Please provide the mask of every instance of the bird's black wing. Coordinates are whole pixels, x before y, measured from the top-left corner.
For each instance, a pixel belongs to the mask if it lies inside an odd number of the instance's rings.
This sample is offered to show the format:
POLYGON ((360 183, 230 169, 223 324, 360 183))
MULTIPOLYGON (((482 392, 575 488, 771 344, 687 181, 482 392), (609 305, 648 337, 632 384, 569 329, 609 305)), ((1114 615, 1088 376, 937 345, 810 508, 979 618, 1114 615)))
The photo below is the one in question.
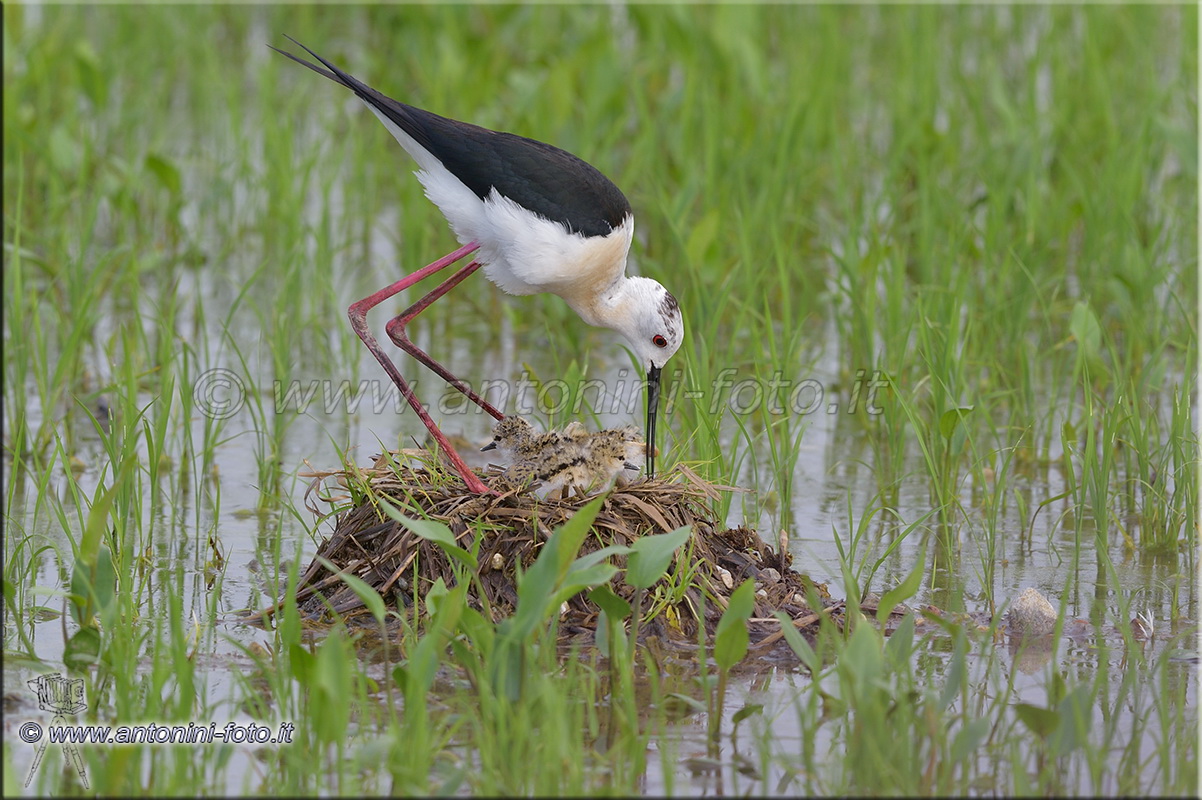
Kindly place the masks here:
POLYGON ((569 152, 536 140, 457 121, 396 101, 354 78, 291 37, 287 37, 323 64, 328 70, 276 47, 271 49, 350 89, 412 137, 482 200, 493 190, 537 214, 565 225, 571 231, 588 236, 605 236, 632 212, 625 195, 596 168, 569 152))

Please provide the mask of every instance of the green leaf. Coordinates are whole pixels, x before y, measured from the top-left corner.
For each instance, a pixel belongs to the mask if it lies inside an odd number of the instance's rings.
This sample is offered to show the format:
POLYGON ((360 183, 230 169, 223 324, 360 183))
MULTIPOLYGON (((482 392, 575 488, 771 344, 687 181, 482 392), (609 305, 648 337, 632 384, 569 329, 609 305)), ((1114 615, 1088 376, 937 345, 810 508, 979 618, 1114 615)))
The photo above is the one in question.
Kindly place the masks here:
POLYGON ((462 630, 474 647, 481 653, 482 657, 487 657, 491 652, 496 639, 497 627, 483 616, 479 611, 466 606, 462 611, 459 623, 462 630))
POLYGON ((406 663, 406 681, 404 689, 408 698, 424 697, 429 690, 441 664, 444 650, 457 629, 466 604, 466 595, 469 584, 465 582, 445 592, 435 604, 437 612, 432 614, 425 633, 413 649, 406 663))
POLYGON ((883 649, 883 638, 879 631, 861 617, 857 622, 848 641, 839 658, 838 667, 843 674, 849 677, 858 692, 874 687, 884 668, 883 649))
POLYGON ((1065 756, 1087 744, 1092 723, 1093 705, 1089 687, 1082 685, 1071 690, 1057 705, 1055 713, 1059 721, 1059 728, 1053 735, 1051 744, 1053 753, 1058 756, 1065 756))
POLYGON ((136 457, 122 460, 121 466, 114 476, 112 486, 106 490, 100 491, 89 509, 86 525, 80 540, 79 547, 76 557, 89 565, 94 564, 106 535, 111 529, 109 522, 110 513, 118 493, 128 474, 137 463, 136 457))
POLYGON ((939 697, 939 707, 946 710, 956 698, 960 694, 964 691, 965 684, 967 649, 967 639, 962 631, 958 631, 953 638, 953 651, 951 656, 948 660, 943 679, 943 687, 939 697))
POLYGON ((947 410, 941 415, 939 425, 940 433, 943 438, 950 440, 955 432, 960 423, 969 413, 973 411, 974 406, 964 406, 947 410))
POLYGON ((1091 358, 1100 355, 1102 331, 1097 319, 1087 303, 1079 300, 1074 306, 1070 321, 1070 332, 1072 336, 1078 343, 1082 355, 1091 358))
POLYGON ((401 513, 399 509, 388 500, 382 498, 380 504, 381 508, 388 517, 401 524, 421 538, 429 540, 438 546, 451 558, 461 563, 474 572, 478 565, 477 559, 468 551, 458 546, 455 536, 447 525, 431 520, 411 518, 401 513))
POLYGON ((703 263, 707 260, 704 256, 709 250, 721 228, 722 220, 721 216, 716 209, 712 209, 692 225, 685 249, 689 263, 703 263))
POLYGON ((103 109, 107 101, 108 89, 107 72, 102 68, 94 49, 89 41, 81 40, 76 43, 74 50, 76 64, 79 70, 81 84, 93 105, 97 109, 103 109))
POLYGON ((97 553, 93 564, 89 566, 81 559, 77 559, 73 565, 71 581, 71 600, 70 609, 74 620, 82 626, 94 626, 96 614, 101 614, 110 608, 116 598, 117 577, 110 550, 107 546, 101 546, 97 553))
POLYGON ((623 555, 631 552, 631 548, 626 546, 618 545, 611 545, 581 556, 575 560, 572 567, 582 569, 594 565, 613 555, 623 555))
POLYGON ((1059 716, 1056 711, 1027 703, 1020 703, 1015 705, 1015 711, 1020 721, 1035 735, 1044 738, 1050 736, 1056 729, 1059 724, 1059 716))
POLYGON ((598 614, 597 623, 594 635, 594 645, 602 658, 611 658, 610 635, 611 623, 609 617, 604 610, 598 614))
POLYGON ((589 595, 589 599, 601 608, 596 631, 595 644, 602 656, 606 658, 612 657, 611 650, 611 630, 631 615, 632 610, 630 604, 614 592, 607 581, 593 589, 589 595))
POLYGON ((423 597, 427 613, 431 616, 437 615, 440 602, 449 593, 449 589, 440 575, 423 597))
POLYGON ((288 646, 290 672, 301 683, 306 685, 312 682, 316 659, 315 655, 299 643, 294 642, 288 646))
POLYGON ((913 643, 916 615, 908 614, 902 620, 895 631, 886 640, 884 649, 894 669, 901 671, 908 669, 913 648, 913 643))
POLYGON ((145 156, 144 162, 147 169, 151 172, 173 197, 178 197, 182 191, 182 181, 179 170, 169 161, 154 153, 150 153, 145 156))
POLYGON ((702 701, 687 695, 673 692, 665 694, 665 699, 671 699, 676 701, 682 706, 690 710, 691 713, 706 713, 709 709, 707 705, 702 701))
POLYGON ((879 623, 883 625, 894 607, 916 595, 921 585, 925 572, 925 562, 920 560, 902 582, 898 586, 884 594, 881 599, 876 613, 876 617, 879 623))
POLYGON ((567 600, 584 590, 598 585, 607 584, 619 569, 611 564, 601 564, 588 567, 577 567, 574 563, 554 597, 554 606, 557 607, 567 600))
MULTIPOLYGON (((558 605, 565 600, 560 591, 571 568, 577 552, 589 532, 605 498, 601 495, 580 509, 566 522, 551 534, 534 563, 519 579, 517 608, 507 629, 511 637, 521 640, 527 639, 539 625, 548 622, 558 611, 558 605)), ((596 565, 586 568, 600 571, 583 575, 578 572, 573 583, 582 587, 589 585, 580 578, 597 578, 605 568, 616 569, 609 565, 596 565)))
POLYGON ((953 739, 951 750, 951 767, 970 758, 988 735, 992 726, 991 720, 984 718, 977 718, 967 724, 959 730, 953 739))
POLYGON ((688 524, 668 533, 641 537, 632 544, 626 574, 626 582, 636 589, 648 589, 663 576, 669 565, 676 550, 687 541, 692 529, 688 524))
POLYGON ((715 633, 714 656, 715 662, 720 670, 727 671, 741 660, 747 653, 749 642, 749 635, 746 623, 754 609, 754 582, 748 578, 730 596, 728 607, 720 619, 715 633))
POLYGON ((623 620, 630 616, 632 609, 628 602, 616 594, 608 584, 603 584, 592 590, 589 595, 589 599, 603 610, 611 618, 615 620, 623 620))
POLYGON ((64 664, 70 669, 79 670, 96 663, 100 652, 101 639, 99 631, 93 627, 80 627, 68 640, 65 647, 63 657, 64 664))
POLYGON ((732 717, 732 724, 736 725, 745 719, 763 711, 763 704, 748 704, 739 709, 732 717))
POLYGON ((378 623, 383 624, 386 614, 386 606, 384 601, 378 593, 367 583, 353 574, 341 572, 337 566, 320 555, 315 557, 319 562, 342 580, 363 603, 378 623))
POLYGON ((779 621, 785 639, 787 643, 811 675, 816 675, 821 666, 814 650, 783 612, 777 611, 772 614, 779 621))

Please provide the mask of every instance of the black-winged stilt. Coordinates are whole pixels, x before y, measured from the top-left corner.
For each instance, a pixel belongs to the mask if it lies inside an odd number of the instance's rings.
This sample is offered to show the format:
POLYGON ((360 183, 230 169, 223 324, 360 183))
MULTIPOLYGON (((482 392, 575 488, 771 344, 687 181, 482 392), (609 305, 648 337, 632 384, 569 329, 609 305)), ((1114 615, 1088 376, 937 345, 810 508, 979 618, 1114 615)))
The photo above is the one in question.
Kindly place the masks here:
POLYGON ((633 212, 623 193, 594 167, 570 153, 538 141, 453 120, 395 101, 354 78, 291 37, 287 37, 328 69, 277 48, 272 49, 356 93, 418 164, 417 176, 429 197, 447 218, 462 247, 352 305, 347 312, 353 328, 390 377, 473 493, 490 491, 457 454, 369 330, 365 316, 370 309, 408 287, 475 252, 474 259, 385 326, 391 340, 499 421, 505 416, 408 339, 404 326, 422 311, 481 267, 492 282, 512 295, 548 292, 561 296, 586 323, 615 330, 626 338, 647 373, 647 473, 653 473, 661 369, 683 342, 683 322, 677 300, 655 280, 624 275, 633 231, 633 212))

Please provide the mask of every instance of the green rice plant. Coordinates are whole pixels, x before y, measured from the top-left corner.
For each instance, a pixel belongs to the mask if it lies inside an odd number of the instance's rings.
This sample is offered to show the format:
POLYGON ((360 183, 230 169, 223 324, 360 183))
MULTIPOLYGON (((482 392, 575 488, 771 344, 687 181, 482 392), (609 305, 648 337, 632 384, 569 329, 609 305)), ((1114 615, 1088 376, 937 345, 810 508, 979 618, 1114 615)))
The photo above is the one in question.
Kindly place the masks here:
MULTIPOLYGON (((873 577, 880 568, 915 530, 934 514, 934 509, 906 526, 899 532, 891 533, 891 540, 870 564, 875 549, 869 541, 870 525, 874 517, 887 514, 895 518, 899 524, 904 522, 893 509, 886 506, 876 506, 860 516, 846 543, 836 530, 832 532, 839 559, 840 572, 849 603, 859 603, 868 595, 873 577)), ((850 524, 854 517, 849 494, 847 518, 850 524)), ((811 607, 822 607, 820 603, 811 607)), ((884 524, 880 528, 884 533, 884 524)))
POLYGON ((746 656, 749 645, 747 622, 754 610, 754 581, 748 579, 730 594, 727 606, 718 622, 714 635, 713 658, 718 671, 714 692, 708 695, 710 702, 708 714, 709 728, 707 732, 708 753, 712 757, 716 757, 719 749, 721 710, 724 706, 730 670, 746 656))
POLYGON ((1182 404, 1186 393, 1178 386, 1172 386, 1168 426, 1162 422, 1162 410, 1146 401, 1142 403, 1137 399, 1145 395, 1131 383, 1117 398, 1120 406, 1118 423, 1122 431, 1116 440, 1116 458, 1123 460, 1120 474, 1127 475, 1126 488, 1120 498, 1123 504, 1122 515, 1115 512, 1116 527, 1121 531, 1128 546, 1135 546, 1136 539, 1123 520, 1134 520, 1139 532, 1138 545, 1148 553, 1176 554, 1183 542, 1191 540, 1194 527, 1189 520, 1196 518, 1194 497, 1197 458, 1188 456, 1197 453, 1197 437, 1183 425, 1182 404))

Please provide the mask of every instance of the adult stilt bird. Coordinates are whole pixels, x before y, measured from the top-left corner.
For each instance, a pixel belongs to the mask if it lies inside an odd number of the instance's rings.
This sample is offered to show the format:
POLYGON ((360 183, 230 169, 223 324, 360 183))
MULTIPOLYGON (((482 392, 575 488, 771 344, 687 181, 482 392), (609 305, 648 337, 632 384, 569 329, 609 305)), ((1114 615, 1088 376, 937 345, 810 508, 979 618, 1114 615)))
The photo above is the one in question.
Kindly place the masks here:
POLYGON ((373 307, 415 283, 474 253, 474 258, 385 327, 391 340, 498 420, 504 415, 409 340, 404 327, 418 314, 478 269, 505 292, 520 295, 548 292, 561 296, 587 324, 613 329, 626 338, 647 373, 647 473, 653 473, 661 369, 682 344, 683 322, 677 300, 656 280, 624 274, 634 228, 631 207, 622 192, 593 166, 565 151, 542 142, 441 117, 389 98, 353 77, 288 36, 326 68, 274 47, 278 52, 356 93, 420 167, 416 173, 430 199, 444 213, 462 247, 349 307, 348 315, 355 331, 397 386, 472 492, 488 492, 488 488, 463 462, 370 332, 365 315, 373 307))

